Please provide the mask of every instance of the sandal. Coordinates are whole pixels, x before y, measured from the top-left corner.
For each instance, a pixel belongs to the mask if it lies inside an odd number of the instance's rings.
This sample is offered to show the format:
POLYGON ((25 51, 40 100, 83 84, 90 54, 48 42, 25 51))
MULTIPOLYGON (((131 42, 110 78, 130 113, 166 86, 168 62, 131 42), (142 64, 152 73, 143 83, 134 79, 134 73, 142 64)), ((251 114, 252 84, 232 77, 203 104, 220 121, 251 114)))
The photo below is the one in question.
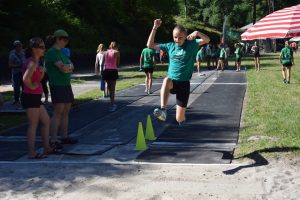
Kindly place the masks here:
POLYGON ((56 141, 54 142, 50 142, 50 147, 54 149, 62 150, 63 148, 63 146, 60 142, 56 141))
POLYGON ((63 149, 53 148, 51 150, 45 153, 45 155, 54 154, 60 154, 62 150, 63 149))
POLYGON ((47 155, 39 153, 36 153, 35 156, 31 157, 28 157, 28 159, 43 159, 47 158, 47 155))
POLYGON ((73 144, 78 143, 78 140, 70 137, 66 137, 68 138, 62 138, 61 140, 61 144, 73 144))

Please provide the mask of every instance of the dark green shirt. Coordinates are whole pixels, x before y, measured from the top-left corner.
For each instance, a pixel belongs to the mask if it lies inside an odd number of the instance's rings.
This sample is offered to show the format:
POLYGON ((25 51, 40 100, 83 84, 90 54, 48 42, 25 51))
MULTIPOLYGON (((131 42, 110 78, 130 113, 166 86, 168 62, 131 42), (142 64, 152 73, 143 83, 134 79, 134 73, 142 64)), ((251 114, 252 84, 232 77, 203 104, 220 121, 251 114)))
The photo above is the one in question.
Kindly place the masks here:
POLYGON ((142 52, 142 55, 141 55, 143 58, 143 67, 146 68, 152 68, 154 64, 153 61, 155 55, 155 51, 152 49, 148 48, 144 48, 142 52))
POLYGON ((46 52, 45 59, 45 64, 49 78, 49 83, 50 85, 61 86, 65 86, 70 85, 70 73, 65 73, 61 72, 57 66, 54 64, 58 61, 60 61, 64 64, 70 64, 70 61, 66 55, 59 50, 55 48, 51 48, 46 52))

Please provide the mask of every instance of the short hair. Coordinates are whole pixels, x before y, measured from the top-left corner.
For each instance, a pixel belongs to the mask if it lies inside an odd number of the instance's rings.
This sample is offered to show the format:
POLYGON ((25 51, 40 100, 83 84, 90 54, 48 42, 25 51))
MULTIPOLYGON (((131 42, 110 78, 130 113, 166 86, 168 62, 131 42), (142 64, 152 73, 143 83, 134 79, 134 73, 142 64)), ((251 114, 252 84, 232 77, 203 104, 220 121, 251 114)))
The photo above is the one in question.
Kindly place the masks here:
POLYGON ((187 35, 187 31, 185 27, 181 25, 178 25, 174 27, 173 31, 175 30, 179 30, 178 31, 185 34, 186 35, 187 35))

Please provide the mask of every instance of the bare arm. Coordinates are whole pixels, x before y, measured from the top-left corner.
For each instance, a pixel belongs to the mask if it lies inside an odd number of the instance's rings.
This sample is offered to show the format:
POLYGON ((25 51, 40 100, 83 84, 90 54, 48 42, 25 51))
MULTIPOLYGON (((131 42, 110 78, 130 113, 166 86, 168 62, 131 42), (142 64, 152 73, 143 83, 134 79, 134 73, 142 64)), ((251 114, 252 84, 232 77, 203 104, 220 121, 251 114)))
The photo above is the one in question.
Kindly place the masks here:
POLYGON ((55 66, 59 68, 60 71, 64 73, 72 73, 74 69, 74 67, 72 63, 68 64, 63 64, 62 61, 57 61, 56 63, 55 61, 55 66))
POLYGON ((99 54, 96 55, 95 66, 95 74, 97 74, 98 76, 99 72, 99 66, 98 68, 99 64, 99 60, 97 55, 99 54))
POLYGON ((147 42, 147 46, 148 48, 157 49, 159 50, 160 49, 158 44, 154 42, 157 29, 160 27, 162 22, 161 19, 158 19, 154 20, 154 25, 152 29, 147 42))
POLYGON ((188 41, 189 40, 192 40, 198 37, 202 38, 201 39, 199 43, 199 47, 200 46, 204 44, 206 44, 210 42, 210 38, 204 34, 198 31, 194 31, 194 32, 187 36, 188 41))

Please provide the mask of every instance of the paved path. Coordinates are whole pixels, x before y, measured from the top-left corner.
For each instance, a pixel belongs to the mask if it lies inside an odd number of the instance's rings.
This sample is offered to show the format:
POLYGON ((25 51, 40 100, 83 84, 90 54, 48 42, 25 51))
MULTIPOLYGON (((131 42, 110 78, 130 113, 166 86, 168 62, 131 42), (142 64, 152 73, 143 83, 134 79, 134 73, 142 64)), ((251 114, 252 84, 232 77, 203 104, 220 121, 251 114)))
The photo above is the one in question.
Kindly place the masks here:
MULTIPOLYGON (((48 158, 42 161, 29 161, 32 162, 81 162, 136 163, 136 159, 142 152, 134 150, 137 128, 140 121, 145 125, 147 115, 152 113, 153 109, 160 103, 159 91, 161 84, 161 80, 156 80, 153 87, 154 93, 151 95, 145 95, 144 91, 144 86, 140 85, 118 93, 116 98, 118 106, 118 110, 113 113, 109 113, 108 108, 109 103, 107 99, 100 99, 83 104, 72 110, 70 114, 70 134, 74 137, 78 138, 80 142, 75 145, 66 145, 63 154, 59 155, 52 155, 48 158)), ((202 99, 202 95, 206 95, 210 88, 221 86, 224 90, 218 90, 222 98, 223 92, 230 94, 233 92, 232 87, 235 83, 230 83, 235 80, 229 80, 228 84, 222 83, 229 77, 244 77, 244 72, 238 73, 232 71, 222 72, 208 71, 205 76, 198 77, 195 73, 191 82, 191 94, 189 102, 191 113, 188 109, 187 115, 188 119, 192 115, 192 111, 202 99)), ((25 135, 26 125, 21 127, 4 132, 0 136, 0 152, 7 152, 0 155, 0 160, 5 161, 24 162, 28 162, 26 155, 26 139, 25 135)), ((164 135, 165 131, 170 129, 170 127, 174 127, 174 115, 175 97, 171 96, 169 106, 169 117, 166 123, 159 122, 152 118, 156 136, 164 135)), ((232 153, 238 137, 238 131, 239 119, 233 119, 235 131, 231 136, 234 137, 229 146, 232 153)), ((182 132, 189 132, 189 126, 193 128, 193 124, 187 124, 187 127, 183 127, 182 132)), ((215 161, 223 163, 218 154, 215 161)), ((242 102, 238 104, 238 109, 241 111, 242 102)), ((193 158, 184 162, 193 163, 193 158)), ((195 109, 195 113, 200 113, 203 111, 195 109)), ((203 149, 198 149, 198 154, 202 153, 203 149)), ((243 100, 243 93, 240 93, 240 99, 243 100)), ((148 143, 150 148, 155 144, 148 143)), ((40 145, 40 138, 38 138, 38 145, 40 145)), ((214 132, 214 126, 210 128, 214 132)), ((208 97, 207 101, 212 101, 208 97)), ((149 162, 145 160, 141 162, 149 162)), ((242 84, 246 87, 245 83, 242 84)))

